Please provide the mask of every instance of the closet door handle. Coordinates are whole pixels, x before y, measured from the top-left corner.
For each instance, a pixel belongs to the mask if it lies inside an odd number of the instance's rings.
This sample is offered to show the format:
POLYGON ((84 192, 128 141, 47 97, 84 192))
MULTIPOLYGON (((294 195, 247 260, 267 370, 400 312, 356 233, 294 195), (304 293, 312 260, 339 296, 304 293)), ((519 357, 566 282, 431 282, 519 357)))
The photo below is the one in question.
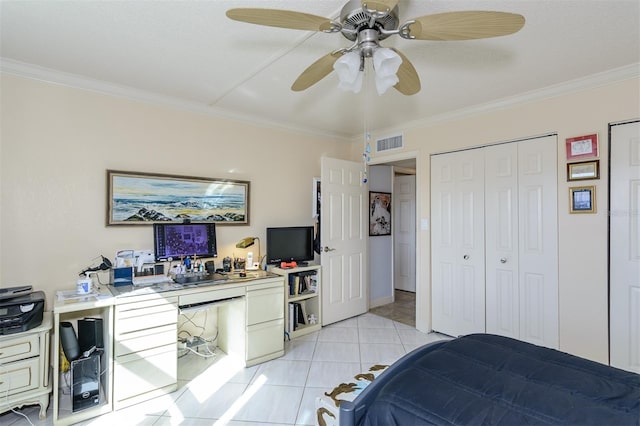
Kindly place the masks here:
POLYGON ((471 257, 467 254, 465 254, 463 257, 464 260, 467 260, 471 257))
POLYGON ((330 248, 327 246, 324 247, 324 252, 328 252, 333 251, 336 249, 334 248, 330 248))
POLYGON ((507 262, 507 259, 503 257, 503 258, 500 259, 500 261, 503 265, 504 264, 507 262))

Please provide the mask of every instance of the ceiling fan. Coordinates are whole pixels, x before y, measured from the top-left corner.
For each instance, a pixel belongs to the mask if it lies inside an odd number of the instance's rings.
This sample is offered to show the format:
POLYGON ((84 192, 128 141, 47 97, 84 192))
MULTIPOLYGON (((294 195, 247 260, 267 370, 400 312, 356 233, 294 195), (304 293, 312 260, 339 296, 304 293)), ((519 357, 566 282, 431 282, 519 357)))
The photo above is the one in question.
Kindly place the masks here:
POLYGON ((335 20, 301 12, 287 10, 256 8, 234 8, 225 12, 228 18, 239 21, 256 24, 283 28, 332 33, 340 32, 344 37, 353 42, 351 46, 328 53, 306 68, 290 88, 295 91, 305 90, 325 77, 344 60, 349 57, 356 58, 355 70, 357 74, 364 69, 364 59, 373 57, 375 69, 377 52, 392 50, 391 56, 399 57, 396 63, 392 84, 394 88, 404 95, 412 95, 420 91, 420 79, 414 67, 406 56, 396 49, 381 48, 380 41, 396 34, 405 39, 442 41, 479 39, 507 35, 517 32, 524 26, 525 18, 518 14, 490 11, 463 11, 449 12, 427 15, 409 20, 400 26, 398 16, 398 0, 349 0, 342 9, 339 20, 335 20))

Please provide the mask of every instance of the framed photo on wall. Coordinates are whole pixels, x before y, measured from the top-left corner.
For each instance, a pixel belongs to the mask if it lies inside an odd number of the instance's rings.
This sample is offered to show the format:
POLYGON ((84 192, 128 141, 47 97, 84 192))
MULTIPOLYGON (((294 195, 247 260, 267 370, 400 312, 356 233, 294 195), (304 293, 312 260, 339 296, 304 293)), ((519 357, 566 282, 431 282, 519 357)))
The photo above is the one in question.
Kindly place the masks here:
POLYGON ((599 179, 599 160, 590 161, 571 163, 567 163, 567 181, 585 180, 592 179, 599 179))
POLYGON ((598 134, 591 134, 589 135, 579 136, 566 139, 566 153, 568 161, 585 158, 598 157, 598 134))
POLYGON ((391 193, 369 191, 369 236, 380 236, 391 235, 391 193))
POLYGON ((596 213, 596 199, 595 186, 582 186, 580 187, 570 187, 569 191, 570 213, 596 213))
POLYGON ((157 222, 184 222, 249 225, 249 182, 234 180, 121 171, 107 170, 107 225, 150 225, 157 222))

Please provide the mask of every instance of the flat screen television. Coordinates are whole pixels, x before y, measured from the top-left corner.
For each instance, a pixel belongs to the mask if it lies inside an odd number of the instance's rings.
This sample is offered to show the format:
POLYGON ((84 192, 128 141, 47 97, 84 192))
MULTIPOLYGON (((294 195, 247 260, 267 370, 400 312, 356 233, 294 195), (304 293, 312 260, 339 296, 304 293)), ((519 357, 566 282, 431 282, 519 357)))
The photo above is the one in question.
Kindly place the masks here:
POLYGON ((154 246, 156 261, 165 261, 172 257, 175 261, 181 257, 196 256, 199 258, 208 258, 217 257, 216 229, 214 223, 191 224, 173 223, 154 223, 154 246))
POLYGON ((288 262, 292 261, 301 262, 312 261, 314 258, 313 246, 314 234, 314 226, 298 226, 296 227, 271 227, 266 229, 267 263, 272 264, 278 264, 281 262, 288 262))

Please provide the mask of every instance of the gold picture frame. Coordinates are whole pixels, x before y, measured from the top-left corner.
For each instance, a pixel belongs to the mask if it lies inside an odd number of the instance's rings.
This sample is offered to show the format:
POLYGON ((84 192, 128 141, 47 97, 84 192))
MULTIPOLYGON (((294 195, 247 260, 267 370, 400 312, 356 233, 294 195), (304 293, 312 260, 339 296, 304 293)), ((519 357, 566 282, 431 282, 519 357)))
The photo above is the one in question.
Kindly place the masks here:
POLYGON ((600 179, 599 160, 594 160, 592 161, 588 161, 572 163, 567 163, 567 181, 587 180, 592 179, 600 179))
POLYGON ((149 225, 160 222, 195 223, 215 223, 221 225, 249 225, 249 182, 237 180, 124 171, 107 170, 107 225, 149 225))
POLYGON ((578 187, 569 187, 569 205, 571 214, 590 213, 596 213, 596 190, 595 186, 582 186, 578 187))

